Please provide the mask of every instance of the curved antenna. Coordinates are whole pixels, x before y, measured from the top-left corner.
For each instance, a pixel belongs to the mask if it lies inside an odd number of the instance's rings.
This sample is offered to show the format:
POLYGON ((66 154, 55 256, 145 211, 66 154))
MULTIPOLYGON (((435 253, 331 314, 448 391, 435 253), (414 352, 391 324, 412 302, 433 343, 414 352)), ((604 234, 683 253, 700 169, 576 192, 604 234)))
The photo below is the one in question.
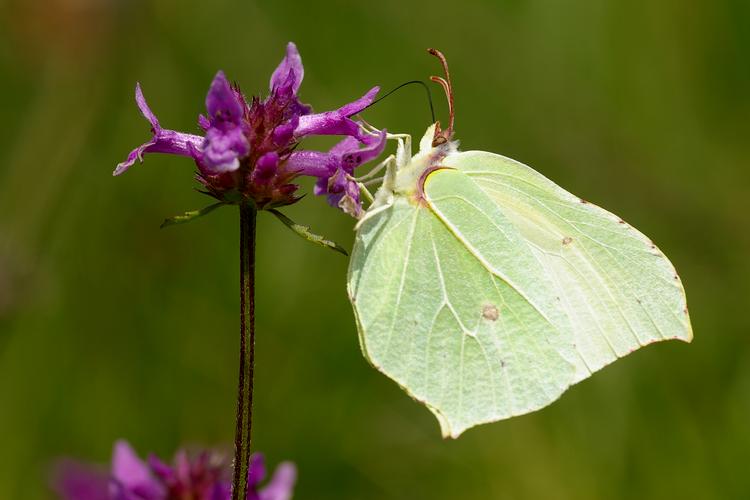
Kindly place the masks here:
POLYGON ((447 129, 441 130, 439 122, 436 123, 435 132, 433 140, 433 147, 449 141, 453 134, 454 120, 455 116, 454 109, 454 101, 452 85, 447 61, 442 52, 433 48, 429 48, 428 53, 438 58, 441 63, 445 77, 431 76, 429 80, 438 83, 442 86, 448 100, 449 112, 449 123, 447 129))
POLYGON ((418 80, 412 80, 401 84, 381 96, 365 107, 362 111, 374 105, 392 94, 397 91, 406 86, 414 84, 418 84, 422 86, 426 93, 430 109, 431 117, 431 123, 435 123, 435 113, 432 98, 431 92, 429 87, 424 81, 418 80))

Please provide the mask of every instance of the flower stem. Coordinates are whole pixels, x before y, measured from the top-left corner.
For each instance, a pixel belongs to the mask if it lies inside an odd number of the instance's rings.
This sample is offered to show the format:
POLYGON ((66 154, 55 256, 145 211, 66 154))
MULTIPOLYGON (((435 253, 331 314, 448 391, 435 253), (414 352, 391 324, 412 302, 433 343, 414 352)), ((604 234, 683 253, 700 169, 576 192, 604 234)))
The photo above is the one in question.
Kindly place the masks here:
POLYGON ((252 422, 253 379, 254 372, 255 312, 254 301, 255 269, 256 207, 251 203, 241 203, 240 208, 240 304, 241 308, 240 319, 241 326, 240 337, 240 357, 235 439, 235 449, 232 500, 245 500, 247 496, 252 422))

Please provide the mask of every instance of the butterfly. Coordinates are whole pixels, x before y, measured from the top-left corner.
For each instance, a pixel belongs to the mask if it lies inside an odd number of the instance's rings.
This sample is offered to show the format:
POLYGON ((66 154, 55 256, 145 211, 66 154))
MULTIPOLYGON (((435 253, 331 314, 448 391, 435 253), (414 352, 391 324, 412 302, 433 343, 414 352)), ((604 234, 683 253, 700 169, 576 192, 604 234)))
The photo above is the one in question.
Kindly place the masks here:
POLYGON ((444 437, 456 438, 468 428, 538 410, 557 400, 566 389, 612 362, 648 344, 669 339, 691 342, 692 332, 683 286, 672 264, 650 239, 615 215, 570 193, 524 164, 497 154, 481 151, 460 151, 453 137, 452 89, 445 59, 438 51, 431 52, 442 60, 446 78, 432 77, 447 90, 451 114, 451 124, 443 131, 438 122, 430 126, 419 143, 419 152, 412 157, 409 135, 391 135, 398 143, 396 154, 384 162, 386 174, 370 205, 359 221, 348 272, 348 293, 355 315, 362 352, 368 361, 436 415, 444 437))

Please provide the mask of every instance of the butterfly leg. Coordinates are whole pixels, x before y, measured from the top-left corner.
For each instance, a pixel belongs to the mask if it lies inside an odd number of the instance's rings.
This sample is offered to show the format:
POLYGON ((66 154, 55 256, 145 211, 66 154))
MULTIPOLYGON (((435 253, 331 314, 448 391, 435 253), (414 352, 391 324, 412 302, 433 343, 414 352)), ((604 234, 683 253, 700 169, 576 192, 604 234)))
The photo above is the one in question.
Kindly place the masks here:
MULTIPOLYGON (((389 140, 397 140, 398 142, 396 157, 397 164, 399 168, 405 166, 411 158, 412 154, 411 150, 412 138, 410 134, 393 134, 387 133, 385 137, 389 140)), ((370 135, 378 135, 382 132, 360 117, 358 119, 360 128, 366 133, 370 135)))
POLYGON ((374 167, 367 173, 361 176, 353 179, 358 182, 365 181, 371 179, 384 168, 388 165, 387 164, 395 159, 395 155, 391 155, 383 161, 374 167))
POLYGON ((357 115, 356 118, 359 123, 361 129, 370 134, 375 135, 379 135, 381 131, 372 125, 359 115, 357 115))
POLYGON ((401 139, 399 139, 399 147, 396 156, 391 155, 386 159, 385 166, 386 172, 383 179, 382 187, 385 192, 392 193, 395 188, 396 174, 399 167, 402 166, 399 162, 399 154, 402 153, 403 143, 401 139))
POLYGON ((411 135, 407 134, 387 134, 387 138, 398 140, 397 152, 396 155, 397 163, 399 168, 407 164, 411 157, 411 135))
POLYGON ((351 179, 357 182, 361 192, 370 203, 374 203, 374 197, 367 188, 368 185, 380 182, 390 178, 395 180, 396 160, 395 155, 390 155, 383 161, 366 174, 358 178, 351 177, 351 179), (372 178, 384 168, 386 169, 386 173, 384 177, 380 178, 372 178))
POLYGON ((395 155, 391 155, 383 162, 387 173, 382 177, 383 183, 376 193, 374 197, 367 188, 366 183, 359 182, 358 185, 362 194, 370 203, 366 211, 355 226, 355 230, 361 226, 368 218, 379 212, 388 208, 393 203, 393 190, 395 186, 395 182, 397 166, 397 161, 395 155))
POLYGON ((360 189, 360 192, 365 199, 371 204, 374 200, 374 198, 372 194, 367 188, 364 183, 359 182, 358 185, 360 189))

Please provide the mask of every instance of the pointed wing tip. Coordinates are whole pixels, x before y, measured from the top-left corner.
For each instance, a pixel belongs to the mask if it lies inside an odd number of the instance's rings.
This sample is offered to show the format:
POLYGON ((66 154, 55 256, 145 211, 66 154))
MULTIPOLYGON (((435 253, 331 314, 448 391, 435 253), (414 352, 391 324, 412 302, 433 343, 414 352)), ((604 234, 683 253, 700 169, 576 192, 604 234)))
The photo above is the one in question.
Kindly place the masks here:
POLYGON ((455 432, 451 432, 450 430, 441 429, 442 438, 447 441, 448 440, 455 440, 459 438, 463 433, 463 429, 462 431, 455 432))
POLYGON ((693 342, 694 336, 693 331, 691 326, 689 326, 687 333, 685 336, 677 336, 673 337, 673 340, 679 340, 683 342, 689 344, 693 342))

